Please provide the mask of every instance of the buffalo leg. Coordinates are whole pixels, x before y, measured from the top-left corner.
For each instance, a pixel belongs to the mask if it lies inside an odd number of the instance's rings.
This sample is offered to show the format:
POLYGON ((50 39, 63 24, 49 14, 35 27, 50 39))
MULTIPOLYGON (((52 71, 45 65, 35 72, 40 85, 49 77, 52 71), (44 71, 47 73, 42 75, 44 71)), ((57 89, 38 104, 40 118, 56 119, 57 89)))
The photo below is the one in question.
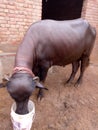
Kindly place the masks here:
MULTIPOLYGON (((39 73, 40 82, 43 83, 44 83, 44 82, 46 78, 49 67, 49 66, 46 62, 46 64, 43 65, 45 66, 40 66, 39 73)), ((37 98, 41 100, 44 96, 44 93, 42 88, 40 88, 38 93, 37 98)), ((45 90, 47 90, 46 87, 45 90)))
POLYGON ((81 60, 80 75, 76 83, 75 84, 77 87, 82 81, 83 75, 86 68, 89 64, 89 57, 87 56, 83 56, 81 60))
MULTIPOLYGON (((45 82, 43 81, 45 81, 48 70, 43 69, 42 71, 41 69, 40 78, 40 82, 43 83, 45 82)), ((39 92, 38 93, 37 98, 41 100, 44 96, 44 93, 42 88, 39 88, 39 92)))
POLYGON ((66 83, 68 83, 72 82, 77 72, 80 65, 79 61, 75 61, 77 62, 73 62, 72 65, 72 72, 70 77, 67 81, 66 83))

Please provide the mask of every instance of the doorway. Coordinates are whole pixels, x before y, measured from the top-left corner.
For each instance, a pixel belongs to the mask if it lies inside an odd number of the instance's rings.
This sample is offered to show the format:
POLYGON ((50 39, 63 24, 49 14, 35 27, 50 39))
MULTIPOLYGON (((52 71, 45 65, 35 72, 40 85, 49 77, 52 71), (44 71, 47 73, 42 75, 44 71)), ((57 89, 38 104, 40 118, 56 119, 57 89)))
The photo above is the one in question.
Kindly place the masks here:
POLYGON ((81 13, 83 4, 83 0, 42 0, 42 19, 47 19, 62 20, 70 20, 74 19, 79 18, 81 17, 81 13))

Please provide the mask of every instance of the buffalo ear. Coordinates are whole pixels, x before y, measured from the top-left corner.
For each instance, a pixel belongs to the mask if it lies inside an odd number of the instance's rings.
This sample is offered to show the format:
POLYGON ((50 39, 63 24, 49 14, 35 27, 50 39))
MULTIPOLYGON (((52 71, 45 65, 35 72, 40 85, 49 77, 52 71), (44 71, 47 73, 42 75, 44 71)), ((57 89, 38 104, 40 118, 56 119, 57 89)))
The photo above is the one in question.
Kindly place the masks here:
POLYGON ((3 80, 5 81, 9 81, 9 80, 11 76, 10 74, 5 74, 3 80))
POLYGON ((39 82, 40 80, 38 76, 36 76, 32 79, 36 82, 39 82))
POLYGON ((2 78, 2 83, 0 83, 0 88, 6 87, 6 85, 9 80, 9 78, 5 75, 3 79, 2 78))
POLYGON ((46 87, 45 88, 43 84, 39 82, 39 77, 35 76, 37 77, 34 77, 33 79, 36 83, 36 88, 44 89, 48 90, 46 87))
POLYGON ((36 88, 48 90, 47 88, 43 86, 44 85, 38 82, 36 85, 36 88))

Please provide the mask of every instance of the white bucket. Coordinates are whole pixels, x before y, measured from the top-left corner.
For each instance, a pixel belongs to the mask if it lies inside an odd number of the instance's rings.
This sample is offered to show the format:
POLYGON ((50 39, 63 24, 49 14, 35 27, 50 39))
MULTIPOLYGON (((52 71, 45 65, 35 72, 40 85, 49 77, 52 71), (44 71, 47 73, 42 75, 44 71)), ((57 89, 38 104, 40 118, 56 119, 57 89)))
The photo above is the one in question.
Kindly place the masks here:
POLYGON ((13 126, 13 130, 30 130, 32 126, 33 120, 34 122, 35 111, 35 107, 34 103, 30 100, 29 99, 28 105, 29 113, 24 115, 22 115, 15 113, 16 108, 16 104, 15 101, 12 105, 11 110, 11 119, 13 126))

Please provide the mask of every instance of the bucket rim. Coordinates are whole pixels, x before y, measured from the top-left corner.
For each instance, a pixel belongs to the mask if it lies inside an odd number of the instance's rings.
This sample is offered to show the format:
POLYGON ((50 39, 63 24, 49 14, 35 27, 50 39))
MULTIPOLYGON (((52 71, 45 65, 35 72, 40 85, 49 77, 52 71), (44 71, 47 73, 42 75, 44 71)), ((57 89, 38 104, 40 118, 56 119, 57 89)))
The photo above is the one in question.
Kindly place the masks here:
POLYGON ((35 105, 33 101, 29 100, 28 103, 29 104, 31 102, 33 106, 33 109, 28 113, 23 115, 15 113, 15 111, 13 109, 14 105, 16 105, 16 103, 14 101, 11 107, 11 113, 12 113, 16 116, 18 116, 23 117, 31 115, 32 113, 35 114, 35 105))

